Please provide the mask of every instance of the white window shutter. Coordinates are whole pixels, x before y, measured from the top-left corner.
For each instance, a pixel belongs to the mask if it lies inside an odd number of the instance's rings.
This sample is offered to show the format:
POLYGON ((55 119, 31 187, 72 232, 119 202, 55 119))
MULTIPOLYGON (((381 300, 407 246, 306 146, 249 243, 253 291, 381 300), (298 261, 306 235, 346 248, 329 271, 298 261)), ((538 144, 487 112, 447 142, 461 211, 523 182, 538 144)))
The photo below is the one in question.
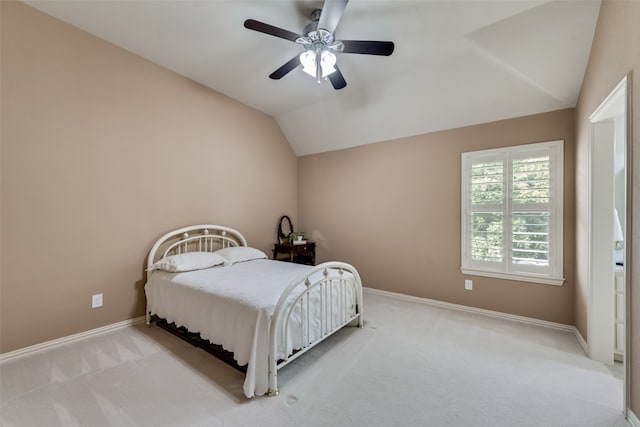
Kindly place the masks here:
POLYGON ((473 152, 462 153, 462 249, 461 260, 463 273, 539 282, 551 284, 562 284, 562 214, 563 194, 562 189, 563 141, 548 142, 473 152))

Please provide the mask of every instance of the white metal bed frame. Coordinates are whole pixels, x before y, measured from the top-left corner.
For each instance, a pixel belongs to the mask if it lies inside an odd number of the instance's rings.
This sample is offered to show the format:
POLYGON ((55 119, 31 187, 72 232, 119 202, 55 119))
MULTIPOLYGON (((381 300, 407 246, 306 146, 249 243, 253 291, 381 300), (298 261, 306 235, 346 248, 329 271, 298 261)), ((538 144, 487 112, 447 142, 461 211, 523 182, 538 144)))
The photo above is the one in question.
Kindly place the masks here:
MULTIPOLYGON (((346 325, 356 323, 359 328, 363 327, 363 307, 361 279, 356 269, 348 263, 331 261, 318 265, 303 276, 291 282, 278 300, 269 326, 268 395, 275 396, 279 393, 277 385, 277 371, 299 357, 303 354, 346 325), (282 338, 278 334, 283 333, 283 339, 287 340, 290 333, 298 333, 303 346, 279 361, 277 357, 277 347, 282 338), (310 295, 312 291, 319 297, 320 332, 311 337, 310 295), (296 307, 300 310, 300 331, 292 331, 290 324, 291 317, 296 307), (346 296, 350 291, 355 298, 355 307, 347 303, 346 296), (311 276, 322 271, 321 278, 312 280, 311 276), (338 276, 330 275, 329 270, 337 270, 338 276)), ((218 225, 205 224, 184 227, 167 233, 158 239, 151 249, 147 259, 148 270, 158 260, 171 255, 196 251, 213 252, 221 248, 236 246, 247 246, 246 238, 235 229, 218 225)), ((147 302, 146 321, 150 326, 152 312, 147 302)), ((284 349, 289 347, 286 341, 284 349)), ((148 276, 154 273, 150 270, 148 276)))

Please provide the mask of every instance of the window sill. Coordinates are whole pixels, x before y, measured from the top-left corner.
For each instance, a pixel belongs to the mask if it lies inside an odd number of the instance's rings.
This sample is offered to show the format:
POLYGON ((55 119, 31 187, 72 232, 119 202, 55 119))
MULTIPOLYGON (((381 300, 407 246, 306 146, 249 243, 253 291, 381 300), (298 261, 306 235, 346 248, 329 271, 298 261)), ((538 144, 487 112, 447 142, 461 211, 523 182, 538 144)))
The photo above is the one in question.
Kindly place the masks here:
POLYGON ((519 281, 536 283, 549 285, 560 286, 564 284, 565 279, 554 277, 530 275, 525 274, 507 273, 490 271, 469 269, 470 268, 460 268, 463 274, 479 276, 519 281))

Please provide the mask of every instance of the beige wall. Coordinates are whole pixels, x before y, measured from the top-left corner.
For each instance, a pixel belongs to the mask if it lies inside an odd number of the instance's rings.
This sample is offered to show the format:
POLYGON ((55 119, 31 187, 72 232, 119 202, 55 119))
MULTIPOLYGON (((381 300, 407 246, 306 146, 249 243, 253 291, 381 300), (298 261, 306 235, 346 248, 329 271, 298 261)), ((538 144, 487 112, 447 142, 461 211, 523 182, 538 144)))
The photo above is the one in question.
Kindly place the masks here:
POLYGON ((298 212, 301 219, 300 228, 310 232, 318 244, 318 262, 336 259, 353 263, 362 275, 364 286, 567 324, 574 324, 574 135, 573 108, 548 113, 394 140, 338 151, 302 157, 299 162, 298 212), (562 287, 479 277, 464 276, 460 271, 460 221, 461 152, 554 140, 564 139, 565 160, 564 263, 566 282, 562 287), (474 291, 464 291, 464 278, 473 278, 474 291))
POLYGON ((640 382, 638 378, 640 370, 640 316, 640 298, 633 297, 640 294, 640 225, 637 214, 640 210, 640 193, 637 189, 640 182, 640 13, 640 1, 611 1, 605 0, 602 4, 589 61, 575 113, 576 123, 576 179, 578 183, 576 198, 577 215, 576 292, 576 325, 583 337, 587 336, 587 265, 588 176, 589 116, 621 80, 626 75, 632 71, 632 119, 633 134, 631 139, 633 146, 633 197, 631 203, 633 211, 634 226, 631 248, 633 256, 631 267, 633 272, 631 295, 627 295, 631 300, 631 323, 632 345, 631 354, 627 355, 631 370, 631 393, 630 406, 636 415, 640 415, 640 382))
POLYGON ((286 212, 296 220, 297 160, 274 119, 22 4, 2 0, 1 97, 1 308, 0 353, 143 315, 143 260, 156 238, 171 229, 190 224, 212 222, 239 228, 252 245, 268 252, 273 241, 278 216, 286 212), (104 308, 90 309, 91 294, 104 293, 104 308))

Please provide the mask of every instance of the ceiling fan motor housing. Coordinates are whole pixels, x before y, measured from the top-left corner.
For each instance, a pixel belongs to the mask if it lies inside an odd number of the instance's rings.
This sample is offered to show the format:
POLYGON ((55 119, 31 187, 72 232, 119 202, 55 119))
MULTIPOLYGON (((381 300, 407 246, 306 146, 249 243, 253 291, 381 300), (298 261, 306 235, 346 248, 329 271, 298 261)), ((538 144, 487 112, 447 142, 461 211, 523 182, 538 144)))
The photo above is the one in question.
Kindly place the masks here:
POLYGON ((341 52, 343 48, 343 44, 340 42, 334 42, 335 40, 331 32, 322 28, 317 28, 322 11, 321 9, 316 9, 311 12, 310 16, 311 22, 307 25, 305 27, 303 31, 304 36, 298 38, 295 42, 305 46, 307 50, 310 50, 319 53, 326 48, 336 52, 341 52))

